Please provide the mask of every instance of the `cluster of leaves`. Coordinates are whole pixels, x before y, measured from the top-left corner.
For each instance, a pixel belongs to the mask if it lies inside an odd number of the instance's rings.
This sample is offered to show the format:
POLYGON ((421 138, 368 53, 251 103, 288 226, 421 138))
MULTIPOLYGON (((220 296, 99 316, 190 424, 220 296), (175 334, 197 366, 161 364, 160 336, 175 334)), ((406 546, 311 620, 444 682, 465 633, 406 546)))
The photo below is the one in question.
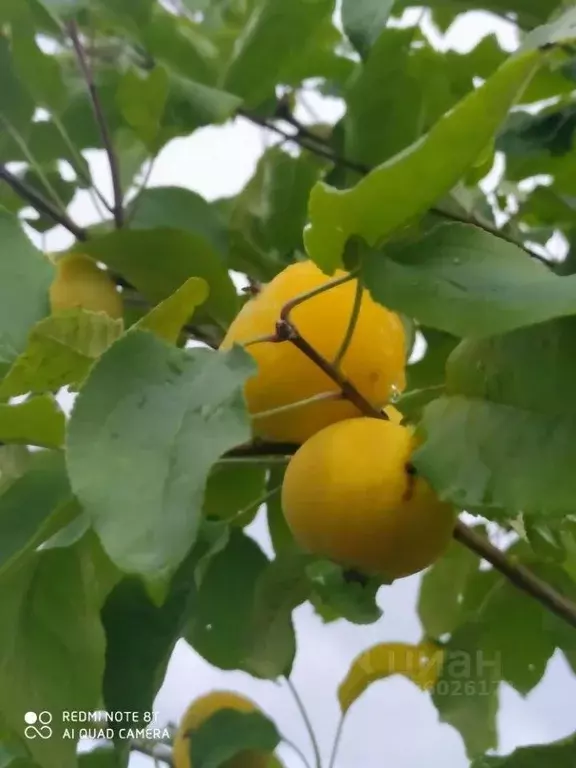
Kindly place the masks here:
MULTIPOLYGON (((338 25, 332 0, 183 0, 4 0, 0 5, 0 170, 0 301, 0 764, 71 768, 79 761, 104 767, 124 765, 130 748, 125 742, 79 758, 57 728, 52 740, 24 739, 24 712, 105 709, 138 712, 150 711, 175 643, 182 636, 211 664, 272 680, 289 675, 297 649, 291 613, 309 599, 323 620, 376 621, 378 584, 357 582, 335 566, 299 553, 283 520, 278 497, 284 467, 266 458, 248 463, 222 456, 251 438, 241 390, 254 369, 248 354, 213 350, 242 303, 230 272, 265 282, 306 251, 327 273, 342 265, 349 237, 359 238, 360 274, 375 299, 409 317, 427 343, 424 357, 409 367, 409 386, 398 406, 421 426, 424 439, 415 462, 443 497, 514 530, 519 538, 509 553, 567 594, 576 596, 575 482, 576 408, 576 316, 575 63, 576 11, 552 0, 437 0, 428 2, 431 21, 443 30, 462 12, 480 7, 516 21, 523 48, 510 57, 490 35, 468 53, 436 51, 418 26, 400 29, 387 23, 410 3, 387 0, 343 0, 338 25), (263 154, 250 181, 237 196, 212 202, 184 188, 146 188, 147 171, 168 141, 233 118, 246 119, 285 136, 263 154), (75 247, 107 266, 123 285, 124 323, 81 310, 52 317, 47 296, 55 267, 32 246, 22 226, 44 233, 68 219, 69 203, 86 190, 94 196, 105 220, 84 230, 74 226, 75 247), (336 125, 303 124, 296 117, 311 91, 340 98, 346 111, 336 125), (113 162, 115 201, 105 200, 95 188, 86 150, 105 150, 113 162), (269 559, 244 529, 264 503, 275 556, 269 559), (546 245, 562 231, 569 250, 565 260, 553 264, 546 245), (68 419, 55 396, 65 388, 79 395, 68 419), (480 184, 496 160, 503 166, 489 195, 480 184), (206 344, 187 349, 188 337, 206 344)), ((456 544, 423 579, 419 608, 424 636, 441 644, 444 662, 430 693, 442 719, 460 729, 475 768, 574 764, 575 740, 495 758, 482 756, 495 746, 499 683, 505 682, 525 695, 538 683, 557 648, 576 665, 575 634, 456 544)), ((275 748, 279 733, 257 717, 250 728, 227 713, 196 740, 194 765, 220 765, 241 747, 275 748)), ((343 713, 371 681, 406 670, 376 654, 351 669, 353 694, 342 699, 343 713)))

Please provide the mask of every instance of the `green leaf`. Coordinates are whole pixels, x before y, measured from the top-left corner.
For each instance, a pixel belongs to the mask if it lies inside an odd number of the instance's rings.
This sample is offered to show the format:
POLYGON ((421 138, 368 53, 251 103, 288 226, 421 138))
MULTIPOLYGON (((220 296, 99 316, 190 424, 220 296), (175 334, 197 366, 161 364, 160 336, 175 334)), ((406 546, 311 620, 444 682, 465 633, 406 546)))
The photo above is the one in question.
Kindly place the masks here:
POLYGON ((194 613, 188 625, 185 637, 196 652, 212 665, 226 670, 243 669, 250 636, 253 603, 256 586, 259 578, 266 568, 268 560, 257 544, 239 530, 233 529, 228 542, 224 549, 212 556, 203 575, 198 594, 198 599, 194 613))
POLYGON ((433 638, 439 638, 446 633, 451 633, 459 623, 461 613, 462 596, 468 584, 468 580, 478 569, 480 562, 477 556, 461 544, 453 542, 445 555, 432 566, 424 575, 421 582, 418 604, 418 614, 426 635, 433 638))
POLYGON ((249 651, 245 659, 245 669, 255 676, 268 679, 289 675, 296 652, 296 639, 292 619, 292 611, 306 600, 310 592, 310 588, 305 569, 310 557, 300 553, 288 554, 271 562, 261 575, 256 586, 249 651))
POLYGON ((340 566, 329 561, 317 561, 307 566, 307 573, 313 592, 310 599, 319 613, 324 616, 329 616, 331 620, 342 618, 354 624, 364 625, 373 623, 381 618, 382 611, 377 604, 376 599, 378 590, 381 585, 381 581, 377 579, 368 579, 354 571, 348 571, 340 566))
POLYGON ((0 208, 0 241, 2 245, 0 257, 0 375, 26 346, 28 333, 34 324, 49 314, 48 290, 54 275, 54 267, 31 243, 22 230, 16 217, 0 208))
POLYGON ((26 131, 32 119, 35 107, 34 103, 16 72, 13 59, 10 53, 8 37, 3 35, 0 39, 0 71, 2 71, 2 88, 0 92, 0 124, 2 124, 2 137, 0 141, 0 157, 9 138, 5 134, 7 124, 14 131, 26 131))
POLYGON ((24 473, 29 463, 31 453, 26 446, 16 444, 0 445, 0 493, 4 493, 7 488, 19 477, 24 473))
POLYGON ((420 360, 408 366, 406 372, 408 383, 408 391, 443 385, 445 378, 445 370, 447 359, 457 344, 459 340, 450 334, 430 328, 419 328, 420 332, 424 335, 426 346, 425 354, 420 360))
POLYGON ((68 429, 68 467, 73 489, 91 519, 108 555, 123 570, 155 577, 168 574, 181 562, 197 535, 206 481, 212 466, 225 451, 248 440, 250 436, 249 423, 241 393, 244 382, 254 369, 249 356, 238 348, 226 354, 204 349, 182 350, 169 346, 145 331, 133 331, 112 346, 95 365, 76 402, 68 429), (139 514, 134 526, 134 510, 139 514))
POLYGON ((225 709, 214 714, 199 726, 190 740, 190 762, 197 768, 222 768, 241 753, 246 751, 273 752, 280 742, 281 737, 274 723, 260 712, 240 712, 230 709, 225 709))
POLYGON ((50 536, 53 531, 65 523, 70 510, 63 508, 63 503, 71 496, 62 455, 58 453, 48 452, 40 457, 35 457, 35 461, 25 474, 14 480, 10 486, 0 497, 0 574, 12 565, 18 557, 31 550, 50 536))
POLYGON ((358 75, 354 80, 347 93, 348 109, 345 120, 345 156, 369 167, 379 164, 419 138, 425 127, 422 120, 424 108, 424 86, 410 69, 411 48, 417 28, 413 27, 408 29, 387 29, 378 37, 358 75), (389 119, 392 113, 395 119, 389 119))
POLYGON ((482 756, 473 761, 470 768, 545 768, 549 766, 553 768, 572 768, 576 759, 576 736, 572 735, 564 739, 548 744, 539 744, 534 746, 520 747, 510 754, 505 756, 482 756))
POLYGON ((471 758, 497 747, 496 715, 498 708, 498 688, 500 680, 499 658, 496 654, 483 652, 482 646, 478 644, 479 626, 465 624, 454 633, 444 650, 444 659, 440 676, 433 690, 433 701, 439 713, 440 721, 448 723, 459 731, 464 741, 467 755, 471 758))
POLYGON ((346 34, 359 53, 364 57, 385 27, 396 0, 343 0, 341 10, 343 28, 346 34))
POLYGON ((34 29, 29 23, 17 23, 13 25, 12 44, 12 52, 15 69, 20 79, 26 86, 37 104, 58 113, 62 111, 67 101, 67 93, 57 56, 45 54, 38 46, 35 40, 34 29))
POLYGON ((66 385, 78 385, 87 374, 91 366, 122 332, 122 322, 114 319, 103 313, 95 313, 77 309, 50 316, 36 324, 30 332, 26 349, 14 362, 0 386, 0 397, 5 398, 27 393, 54 392, 66 385))
POLYGON ((294 157, 278 147, 272 147, 263 154, 251 179, 234 201, 230 217, 230 227, 241 233, 248 242, 267 254, 268 260, 276 263, 278 271, 295 250, 303 248, 302 233, 307 215, 307 202, 310 191, 320 175, 323 166, 313 156, 305 155, 294 157))
POLYGON ((209 293, 208 284, 201 278, 192 277, 187 280, 177 291, 154 308, 133 326, 142 330, 149 330, 168 343, 176 343, 183 327, 193 314, 196 308, 205 302, 209 293))
POLYGON ((50 448, 61 448, 64 442, 65 417, 53 395, 42 395, 14 405, 0 404, 0 441, 10 443, 27 444, 50 448))
POLYGON ((95 564, 87 547, 81 544, 74 547, 31 554, 2 576, 0 583, 0 673, 2 680, 0 691, 0 714, 12 729, 23 736, 26 725, 24 715, 27 711, 52 713, 52 738, 27 739, 27 745, 34 760, 44 768, 72 768, 76 767, 75 740, 62 738, 66 724, 61 721, 61 711, 92 711, 98 708, 104 660, 104 638, 99 615, 99 598, 95 581, 95 564))
POLYGON ((457 336, 478 337, 500 334, 525 326, 537 324, 553 318, 576 313, 576 281, 571 277, 559 277, 541 263, 531 258, 517 246, 475 227, 462 224, 448 224, 437 227, 419 241, 403 246, 391 246, 383 253, 372 251, 363 259, 362 270, 364 281, 376 301, 429 325, 457 336))
POLYGON ((290 4, 282 0, 262 0, 254 9, 235 45, 233 55, 224 78, 224 88, 239 95, 252 105, 256 105, 274 92, 274 87, 281 76, 282 71, 295 59, 325 19, 331 15, 334 5, 333 0, 291 0, 290 4))
POLYGON ((88 752, 82 753, 78 755, 78 762, 79 768, 122 768, 123 764, 122 759, 118 751, 109 747, 98 747, 88 752))
MULTIPOLYGON (((125 192, 136 184, 136 178, 140 171, 143 165, 149 157, 149 152, 145 146, 138 138, 135 132, 129 128, 123 128, 116 131, 114 135, 114 144, 118 162, 120 182, 121 189, 125 192)), ((113 230, 108 221, 103 224, 103 231, 108 231, 113 230)))
POLYGON ((205 238, 217 252, 225 256, 228 249, 228 233, 223 219, 216 208, 197 193, 181 187, 154 187, 143 190, 127 213, 131 229, 151 229, 162 227, 189 231, 194 235, 199 235, 205 238))
POLYGON ((557 18, 547 24, 541 26, 536 29, 523 40, 522 47, 523 50, 528 50, 552 44, 568 44, 576 41, 576 8, 571 8, 567 7, 566 11, 557 18))
POLYGON ((541 62, 542 54, 533 52, 512 56, 481 87, 469 94, 450 112, 440 119, 426 136, 403 152, 372 171, 350 190, 340 191, 319 182, 312 191, 309 204, 310 226, 305 235, 306 247, 310 256, 321 268, 331 273, 340 265, 345 244, 350 235, 360 235, 371 245, 378 243, 415 217, 421 214, 449 191, 478 158, 492 139, 506 115, 541 62))
POLYGON ((209 296, 200 314, 204 311, 225 326, 230 322, 237 312, 237 295, 233 284, 221 257, 201 234, 166 228, 156 228, 144 230, 114 232, 82 244, 82 252, 92 256, 123 275, 133 286, 152 302, 157 303, 171 295, 190 277, 200 277, 207 281, 210 291, 209 296))
POLYGON ((461 508, 481 508, 486 516, 502 518, 504 509, 510 517, 521 511, 527 516, 562 516, 575 510, 576 489, 573 468, 576 458, 576 335, 574 318, 567 318, 513 332, 504 336, 478 341, 465 341, 453 352, 447 368, 447 396, 435 400, 425 409, 422 428, 426 441, 413 457, 416 468, 430 481, 442 498, 450 499, 461 508))
POLYGON ((119 83, 117 97, 119 108, 126 121, 146 146, 153 152, 156 148, 156 140, 160 130, 161 120, 168 96, 169 86, 169 80, 165 69, 156 65, 144 78, 134 69, 129 69, 125 71, 119 83))
POLYGON ((184 560, 170 582, 165 601, 159 606, 152 602, 141 580, 127 577, 118 583, 108 597, 102 611, 102 618, 106 639, 106 659, 103 689, 104 702, 108 711, 126 711, 142 713, 152 710, 155 697, 163 681, 166 669, 176 643, 183 633, 187 621, 195 608, 196 592, 194 572, 198 559, 199 551, 195 548, 184 560))
POLYGON ((279 466, 273 466, 270 470, 267 483, 267 490, 271 494, 267 501, 267 518, 268 528, 274 551, 277 555, 281 555, 300 550, 287 523, 282 509, 281 498, 281 489, 286 468, 286 464, 279 466))
POLYGON ((210 517, 229 522, 234 525, 246 525, 253 519, 262 503, 266 500, 268 493, 266 485, 266 469, 260 466, 217 464, 209 475, 206 488, 204 502, 204 516, 210 517))

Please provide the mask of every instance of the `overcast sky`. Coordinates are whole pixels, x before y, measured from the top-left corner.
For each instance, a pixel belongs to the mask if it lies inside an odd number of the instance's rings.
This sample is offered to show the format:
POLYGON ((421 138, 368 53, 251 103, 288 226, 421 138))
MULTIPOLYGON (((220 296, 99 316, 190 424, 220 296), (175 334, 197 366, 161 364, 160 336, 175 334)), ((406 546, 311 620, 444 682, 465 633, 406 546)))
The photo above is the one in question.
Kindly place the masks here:
MULTIPOLYGON (((397 678, 375 684, 351 710, 339 753, 338 768, 464 768, 468 765, 459 734, 449 726, 438 724, 436 711, 428 697, 407 681, 397 678)), ((325 627, 306 604, 295 612, 299 648, 293 678, 310 713, 326 760, 339 716, 335 692, 353 657, 373 643, 387 641, 418 641, 422 633, 415 612, 419 576, 407 578, 381 590, 379 600, 385 615, 375 626, 359 627, 340 622, 325 627)), ((179 185, 194 190, 210 200, 238 192, 252 174, 257 159, 270 140, 258 128, 240 119, 231 125, 200 130, 188 138, 175 140, 161 153, 151 177, 151 186, 179 185)), ((273 683, 256 681, 242 673, 225 673, 210 667, 182 641, 177 647, 155 706, 162 722, 178 720, 191 699, 213 688, 229 688, 248 694, 276 721, 282 732, 310 753, 307 737, 287 688, 273 683)), ((573 732, 576 681, 559 655, 552 660, 544 681, 524 700, 508 686, 502 687, 499 721, 501 752, 505 753, 520 745, 554 740, 573 732)), ((443 47, 469 50, 483 35, 496 30, 503 46, 510 50, 516 43, 513 26, 484 13, 471 13, 460 18, 444 40, 434 39, 443 47)), ((70 212, 80 224, 94 222, 93 208, 84 194, 76 198, 70 212)), ((99 188, 111 192, 105 162, 96 152, 89 155, 99 188)), ((329 122, 339 116, 341 108, 336 100, 314 99, 314 110, 329 122)), ((60 250, 70 243, 68 234, 56 229, 45 240, 48 250, 60 250)), ((270 554, 270 548, 265 527, 258 518, 249 530, 270 554)), ((302 763, 289 750, 281 751, 287 768, 298 768, 302 763)), ((133 755, 131 768, 149 768, 151 761, 143 756, 133 755)))

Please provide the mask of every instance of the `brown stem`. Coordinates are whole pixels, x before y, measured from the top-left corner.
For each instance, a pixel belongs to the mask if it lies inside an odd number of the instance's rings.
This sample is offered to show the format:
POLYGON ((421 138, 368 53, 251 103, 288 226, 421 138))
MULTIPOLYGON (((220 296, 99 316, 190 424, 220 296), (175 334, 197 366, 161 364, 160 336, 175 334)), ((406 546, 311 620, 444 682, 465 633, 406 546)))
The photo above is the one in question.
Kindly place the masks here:
POLYGON ((37 211, 50 217, 55 223, 63 226, 80 241, 86 241, 88 238, 86 231, 74 223, 65 213, 60 211, 52 204, 9 171, 4 165, 0 165, 0 179, 4 180, 20 197, 28 202, 37 211))
MULTIPOLYGON (((296 129, 295 134, 285 131, 270 120, 245 110, 239 110, 238 114, 258 125, 274 132, 285 140, 293 142, 305 149, 319 156, 326 158, 336 165, 347 168, 361 175, 367 175, 373 168, 368 165, 354 161, 338 154, 325 144, 320 137, 315 137, 306 127, 301 125, 292 114, 289 119, 283 112, 280 117, 296 129)), ((549 261, 540 254, 533 250, 523 243, 506 234, 496 227, 473 216, 460 215, 435 206, 429 209, 431 213, 448 220, 477 227, 490 234, 513 244, 520 248, 531 257, 549 266, 549 261)))
POLYGON ((66 26, 76 54, 80 69, 87 85, 96 121, 99 127, 103 143, 108 159, 112 182, 114 198, 113 214, 117 228, 122 228, 124 220, 123 200, 118 160, 114 148, 109 128, 96 85, 94 81, 93 74, 81 42, 77 25, 75 21, 70 21, 66 26))
POLYGON ((477 534, 462 522, 458 520, 454 533, 454 538, 488 562, 511 582, 514 586, 530 595, 542 604, 547 609, 571 625, 576 628, 576 605, 558 592, 551 586, 540 579, 525 566, 511 562, 504 553, 494 546, 487 540, 477 534))

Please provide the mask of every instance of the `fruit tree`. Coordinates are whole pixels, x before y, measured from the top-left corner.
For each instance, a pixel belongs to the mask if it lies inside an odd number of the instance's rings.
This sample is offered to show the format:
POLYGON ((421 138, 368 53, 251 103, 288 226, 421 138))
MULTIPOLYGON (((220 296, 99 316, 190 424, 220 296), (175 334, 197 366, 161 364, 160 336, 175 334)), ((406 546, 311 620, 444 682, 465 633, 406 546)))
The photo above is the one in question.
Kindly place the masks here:
POLYGON ((353 710, 369 688, 391 712, 404 706, 391 692, 402 677, 462 750, 458 765, 405 715, 431 766, 483 768, 576 768, 576 731, 511 739, 502 730, 503 691, 529 696, 555 667, 565 691, 576 691, 576 4, 568 0, 387 0, 0 0, 0 768, 134 768, 149 764, 188 768, 402 768, 386 755, 386 717, 379 719, 361 760, 350 759, 342 740, 354 738, 353 710), (307 634, 297 622, 307 609, 311 627, 367 638, 345 669, 335 665, 323 702, 336 713, 329 745, 319 735, 295 682, 295 662, 317 688, 314 660, 306 661, 307 634), (173 684, 186 703, 176 714, 155 710, 176 647, 219 674, 221 686, 173 684), (275 683, 292 696, 307 743, 292 737, 294 717, 274 717, 258 692, 275 683), (242 145, 235 159, 247 169, 240 185, 222 158, 229 137, 239 128, 258 141, 258 151, 242 145), (411 590, 418 598, 410 638, 385 613, 411 590), (200 195, 200 161, 221 192, 200 195), (177 185, 158 180, 170 152, 177 185), (242 673, 242 691, 224 673, 242 673))

